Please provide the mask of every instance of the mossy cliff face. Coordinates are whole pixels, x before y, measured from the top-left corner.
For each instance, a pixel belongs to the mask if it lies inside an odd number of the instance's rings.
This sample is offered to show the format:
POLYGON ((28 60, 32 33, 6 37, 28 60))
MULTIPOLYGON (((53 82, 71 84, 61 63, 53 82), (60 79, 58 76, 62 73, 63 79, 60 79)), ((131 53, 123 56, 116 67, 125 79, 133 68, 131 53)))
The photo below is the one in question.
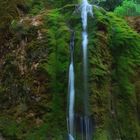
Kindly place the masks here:
MULTIPOLYGON (((81 80, 80 82, 82 64, 81 41, 81 33, 82 29, 81 24, 80 14, 78 13, 73 14, 74 9, 74 5, 68 5, 63 8, 50 10, 44 10, 39 14, 32 17, 28 16, 24 17, 20 21, 13 21, 11 26, 12 36, 10 40, 6 42, 7 48, 1 55, 0 64, 1 68, 0 73, 0 107, 1 111, 0 116, 0 131, 5 138, 11 140, 61 140, 66 139, 66 135, 67 131, 66 127, 67 97, 69 57, 69 46, 71 31, 72 28, 75 32, 75 56, 76 87, 76 112, 81 113, 82 111, 80 106, 81 80)), ((139 80, 138 75, 140 60, 140 36, 128 26, 124 20, 116 17, 113 13, 108 13, 102 9, 98 9, 94 8, 94 17, 89 17, 88 29, 89 37, 89 87, 90 99, 89 97, 91 116, 95 119, 94 123, 95 129, 93 133, 95 140, 115 140, 119 139, 126 140, 140 140, 140 127, 139 125, 140 119, 138 114, 139 110, 139 99, 140 101, 138 82, 139 80)))

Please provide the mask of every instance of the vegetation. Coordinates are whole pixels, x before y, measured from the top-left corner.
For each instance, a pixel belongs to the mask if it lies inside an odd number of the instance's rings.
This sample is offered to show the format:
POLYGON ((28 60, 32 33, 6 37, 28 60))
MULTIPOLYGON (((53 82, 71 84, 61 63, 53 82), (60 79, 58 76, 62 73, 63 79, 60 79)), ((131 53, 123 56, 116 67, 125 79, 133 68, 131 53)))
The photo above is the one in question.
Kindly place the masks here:
POLYGON ((112 11, 118 6, 122 3, 123 0, 102 0, 100 3, 100 5, 104 7, 105 9, 110 11, 111 10, 112 11))
POLYGON ((140 3, 137 2, 133 0, 124 0, 122 4, 122 5, 117 7, 114 12, 118 15, 121 16, 136 16, 140 15, 140 3))
MULTIPOLYGON (((66 139, 67 135, 66 121, 67 111, 67 95, 69 56, 69 46, 71 30, 75 30, 75 47, 74 56, 76 83, 76 112, 80 114, 82 112, 81 99, 82 84, 80 79, 81 75, 80 70, 82 66, 81 59, 81 31, 82 31, 80 15, 75 8, 77 1, 73 0, 68 3, 65 1, 38 1, 34 0, 22 1, 15 1, 1 1, 0 18, 2 22, 0 24, 0 85, 0 134, 7 140, 61 140, 66 139)), ((89 17, 88 27, 89 39, 88 49, 89 59, 89 85, 90 99, 89 97, 91 117, 95 120, 94 125, 95 129, 94 136, 94 140, 115 140, 119 139, 126 140, 140 140, 140 97, 139 93, 140 73, 140 43, 139 26, 135 27, 136 22, 132 17, 133 24, 118 16, 130 16, 139 14, 139 7, 133 14, 126 12, 130 7, 130 3, 132 9, 137 6, 134 2, 124 0, 121 6, 117 6, 122 2, 109 0, 106 2, 101 0, 100 3, 108 12, 101 8, 93 7, 94 17, 89 17), (112 10, 115 8, 114 13, 112 10)))

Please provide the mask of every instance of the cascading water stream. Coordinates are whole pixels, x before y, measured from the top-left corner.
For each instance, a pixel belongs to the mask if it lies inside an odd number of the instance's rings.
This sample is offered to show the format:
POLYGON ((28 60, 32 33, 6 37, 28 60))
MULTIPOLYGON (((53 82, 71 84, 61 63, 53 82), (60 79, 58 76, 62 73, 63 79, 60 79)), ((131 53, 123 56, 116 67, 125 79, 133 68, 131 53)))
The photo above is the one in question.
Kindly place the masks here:
MULTIPOLYGON (((83 90, 84 96, 83 101, 84 105, 83 112, 84 112, 83 116, 80 117, 81 137, 82 140, 91 140, 91 123, 88 110, 88 65, 87 61, 88 63, 87 57, 88 59, 87 52, 88 39, 87 26, 88 14, 89 12, 92 16, 93 15, 92 11, 92 7, 88 2, 87 0, 83 0, 80 7, 81 12, 82 24, 83 29, 82 34, 82 40, 83 58, 83 90)), ((77 139, 75 137, 75 116, 74 112, 75 96, 75 91, 74 80, 75 76, 74 71, 74 62, 73 58, 74 48, 74 32, 73 32, 71 37, 70 46, 71 60, 69 68, 69 99, 68 124, 68 133, 69 140, 73 140, 77 139)))
POLYGON ((74 113, 74 109, 75 95, 74 79, 75 75, 74 74, 74 63, 73 58, 74 60, 73 56, 74 50, 74 40, 75 34, 76 33, 72 32, 70 44, 71 61, 70 63, 69 70, 69 105, 68 120, 68 128, 69 136, 69 140, 74 140, 74 115, 75 117, 74 113))
POLYGON ((81 11, 82 25, 83 29, 82 36, 82 41, 83 57, 83 83, 84 87, 83 85, 84 91, 83 89, 84 95, 84 116, 83 121, 85 129, 85 140, 91 140, 91 134, 90 136, 91 127, 89 114, 88 109, 88 61, 87 57, 88 59, 88 52, 87 54, 88 47, 87 49, 88 44, 88 40, 87 25, 88 17, 88 13, 92 16, 93 16, 92 7, 93 6, 89 4, 87 0, 83 0, 81 6, 81 11))
MULTIPOLYGON (((83 28, 82 37, 82 41, 83 57, 83 73, 84 87, 84 91, 85 99, 87 102, 88 88, 88 84, 87 86, 88 82, 88 78, 86 77, 88 77, 87 72, 88 74, 88 65, 87 61, 88 63, 87 56, 88 58, 87 53, 88 38, 87 29, 88 12, 89 13, 92 15, 93 15, 92 11, 92 7, 88 2, 87 0, 83 0, 82 4, 81 5, 81 12, 82 24, 83 28)), ((87 107, 89 106, 87 104, 86 101, 84 106, 85 108, 85 114, 88 115, 88 111, 87 107)))

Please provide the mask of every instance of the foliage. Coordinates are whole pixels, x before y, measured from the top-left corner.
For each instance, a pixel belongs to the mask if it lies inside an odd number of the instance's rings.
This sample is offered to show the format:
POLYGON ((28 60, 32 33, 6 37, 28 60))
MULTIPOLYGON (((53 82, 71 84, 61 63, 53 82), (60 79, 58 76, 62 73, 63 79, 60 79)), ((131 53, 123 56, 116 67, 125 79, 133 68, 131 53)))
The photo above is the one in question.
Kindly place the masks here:
POLYGON ((39 12, 45 9, 47 4, 46 0, 39 1, 33 0, 27 0, 26 3, 26 5, 29 7, 30 11, 29 9, 29 14, 34 15, 38 14, 39 12))
POLYGON ((116 102, 116 106, 115 111, 116 111, 118 115, 118 119, 121 123, 122 124, 118 124, 120 128, 119 132, 121 136, 119 136, 123 139, 139 139, 139 128, 137 125, 137 120, 136 113, 133 109, 133 104, 135 104, 136 103, 134 86, 131 81, 131 77, 133 76, 134 72, 134 68, 138 66, 140 63, 140 59, 139 55, 140 51, 140 37, 136 32, 132 31, 125 21, 118 19, 112 15, 110 14, 109 13, 110 18, 115 20, 111 20, 112 36, 113 34, 112 42, 113 44, 111 45, 112 55, 114 58, 114 62, 113 66, 115 67, 113 71, 112 79, 115 84, 115 91, 116 100, 123 100, 124 104, 123 103, 123 108, 120 104, 121 101, 116 102), (127 117, 133 118, 133 122, 130 122, 129 119, 122 119, 127 117), (130 131, 131 133, 133 131, 133 135, 129 135, 130 131), (127 108, 124 112, 124 107, 127 108), (125 117, 126 113, 128 115, 125 117), (134 130, 133 128, 138 128, 134 130), (131 41, 131 42, 128 41, 132 40, 131 41), (131 109, 131 114, 130 112, 131 109), (129 129, 128 127, 129 124, 129 129))
MULTIPOLYGON (((58 133, 62 134, 66 131, 62 130, 60 131, 60 127, 61 125, 63 130, 64 129, 65 123, 64 125, 65 116, 66 114, 62 111, 66 109, 63 105, 67 92, 67 80, 62 77, 67 75, 68 65, 68 60, 69 50, 68 52, 69 46, 69 30, 64 21, 65 21, 64 17, 56 10, 51 10, 53 11, 49 11, 47 15, 43 18, 45 18, 45 22, 44 26, 48 27, 47 28, 47 33, 46 31, 48 42, 47 40, 49 53, 48 55, 48 59, 47 61, 43 63, 42 68, 48 72, 48 76, 50 77, 50 89, 54 89, 52 91, 52 116, 50 116, 52 123, 51 125, 54 125, 56 130, 54 133, 58 133), (65 36, 62 35, 65 33, 65 36), (57 29, 57 33, 56 31, 57 29)), ((51 134, 54 135, 53 133, 51 134)))
MULTIPOLYGON (((43 140, 47 139, 60 140, 65 139, 67 128, 66 130, 67 94, 69 55, 70 27, 75 30, 75 46, 74 55, 75 73, 76 79, 75 83, 77 88, 76 91, 76 112, 81 113, 82 111, 82 105, 80 101, 82 97, 82 84, 81 71, 82 67, 81 38, 81 32, 82 30, 80 14, 73 13, 75 6, 73 5, 67 5, 64 7, 59 9, 57 8, 65 5, 65 1, 31 1, 26 3, 30 7, 29 16, 37 17, 35 16, 39 14, 42 19, 42 23, 39 27, 35 27, 28 23, 19 25, 18 19, 11 18, 8 24, 12 23, 10 29, 13 35, 10 40, 6 40, 5 44, 9 43, 8 46, 11 49, 2 51, 1 67, 0 74, 0 109, 2 110, 0 114, 0 131, 5 138, 13 140, 21 140, 25 139, 30 140, 43 140), (41 38, 37 38, 39 33, 41 33, 41 38), (21 68, 24 68, 25 65, 25 69, 22 73, 21 68), (19 36, 25 36, 23 37, 19 39, 19 36), (48 6, 53 3, 52 7, 48 6), (23 45, 23 40, 25 44, 23 45)), ((132 81, 134 74, 140 63, 140 37, 135 31, 130 28, 124 20, 119 18, 113 13, 107 13, 104 9, 94 7, 94 17, 89 17, 88 29, 89 37, 88 51, 89 57, 89 80, 90 106, 91 116, 94 116, 96 128, 95 133, 95 139, 98 140, 115 139, 132 140, 136 140, 140 139, 140 127, 139 125, 140 121, 137 117, 137 107, 139 100, 135 98, 139 95, 139 91, 136 96, 134 82, 132 81)), ((111 4, 111 10, 118 4, 117 1, 109 1, 111 4)), ((72 1, 74 4, 76 1, 72 1)))
POLYGON ((13 0, 9 2, 10 1, 5 1, 1 0, 0 3, 0 7, 1 7, 0 11, 0 15, 1 15, 0 19, 2 22, 0 24, 0 28, 3 28, 8 26, 12 19, 16 17, 18 14, 17 7, 16 7, 18 3, 21 3, 21 1, 15 0, 13 0))
MULTIPOLYGON (((136 32, 131 29, 125 21, 121 19, 116 17, 113 13, 107 13, 103 10, 98 11, 98 10, 94 8, 95 17, 94 22, 94 26, 94 30, 89 32, 90 62, 90 76, 91 92, 94 94, 91 94, 91 102, 92 106, 94 106, 93 110, 95 118, 98 124, 96 125, 99 127, 96 134, 97 139, 99 138, 101 133, 103 133, 104 140, 109 138, 114 139, 118 138, 119 139, 139 139, 139 128, 136 109, 133 104, 136 104, 136 95, 134 85, 131 80, 135 72, 134 69, 139 66, 140 62, 140 36, 136 32), (131 118, 132 122, 126 118, 131 118), (94 38, 94 44, 91 38, 94 38), (133 130, 133 134, 131 136, 130 134, 133 130), (111 135, 115 133, 117 135, 111 135), (97 132, 100 131, 100 134, 97 132), (107 133, 103 132, 107 131, 107 133)), ((89 24, 89 30, 93 26, 89 24)))
POLYGON ((112 11, 118 6, 122 3, 123 0, 104 0, 102 1, 101 1, 99 5, 103 7, 107 10, 112 11))
POLYGON ((117 7, 114 12, 115 12, 116 15, 121 16, 136 16, 140 15, 140 4, 139 4, 132 0, 124 0, 122 4, 122 5, 117 7))
POLYGON ((0 22, 1 20, 0 25, 0 45, 4 45, 3 44, 5 40, 10 38, 11 34, 10 30, 9 27, 10 29, 10 25, 11 21, 15 18, 18 18, 18 13, 17 9, 16 4, 22 1, 22 0, 19 1, 19 0, 6 1, 0 0, 0 8, 1 6, 0 11, 0 22))

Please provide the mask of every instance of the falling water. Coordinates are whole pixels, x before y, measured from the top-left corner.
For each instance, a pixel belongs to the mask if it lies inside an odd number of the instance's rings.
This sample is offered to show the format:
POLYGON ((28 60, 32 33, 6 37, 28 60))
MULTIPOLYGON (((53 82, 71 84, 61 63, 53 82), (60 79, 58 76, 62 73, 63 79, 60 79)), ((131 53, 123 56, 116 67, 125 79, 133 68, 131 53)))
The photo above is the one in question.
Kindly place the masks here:
MULTIPOLYGON (((83 31, 82 32, 82 37, 83 59, 83 84, 84 102, 83 100, 84 106, 84 111, 83 109, 84 114, 81 116, 80 117, 80 126, 81 140, 91 140, 91 122, 90 117, 88 111, 88 74, 87 55, 88 36, 87 29, 87 23, 88 13, 92 15, 92 7, 88 2, 87 0, 83 0, 80 7, 81 13, 83 31)), ((75 79, 74 70, 74 63, 73 59, 74 47, 74 39, 75 35, 73 31, 71 38, 70 45, 71 59, 69 69, 69 99, 68 124, 68 133, 69 140, 75 140, 75 123, 74 125, 75 119, 74 109, 75 99, 75 94, 74 77, 75 79)))
POLYGON ((68 120, 68 126, 69 136, 69 140, 74 140, 74 109, 75 95, 74 80, 74 76, 75 78, 74 73, 74 63, 73 59, 74 47, 74 38, 75 34, 76 33, 72 32, 70 44, 71 61, 70 63, 69 70, 69 105, 68 120))
MULTIPOLYGON (((84 91, 84 113, 85 113, 81 123, 82 123, 82 128, 84 125, 85 129, 84 127, 85 133, 85 140, 91 140, 91 134, 90 136, 91 127, 89 114, 88 109, 88 65, 87 61, 88 62, 87 58, 88 58, 87 52, 88 40, 87 25, 88 17, 88 13, 92 16, 93 16, 92 9, 92 5, 89 4, 87 0, 83 0, 81 6, 81 11, 82 25, 83 29, 82 36, 82 41, 83 57, 83 83, 84 87, 82 88, 84 88, 83 93, 84 91)), ((84 139, 83 137, 82 139, 84 139)))
MULTIPOLYGON (((81 6, 81 14, 83 29, 82 36, 83 42, 82 40, 83 55, 83 72, 84 88, 84 92, 86 101, 87 101, 87 97, 86 99, 88 93, 86 92, 88 92, 88 88, 87 83, 88 83, 87 72, 88 74, 87 67, 88 69, 87 60, 87 49, 88 41, 87 26, 87 20, 88 14, 89 12, 92 16, 93 15, 92 11, 92 7, 88 2, 87 0, 83 0, 81 6)), ((87 108, 88 106, 86 102, 85 104, 85 111, 86 115, 88 114, 88 110, 87 108)))

